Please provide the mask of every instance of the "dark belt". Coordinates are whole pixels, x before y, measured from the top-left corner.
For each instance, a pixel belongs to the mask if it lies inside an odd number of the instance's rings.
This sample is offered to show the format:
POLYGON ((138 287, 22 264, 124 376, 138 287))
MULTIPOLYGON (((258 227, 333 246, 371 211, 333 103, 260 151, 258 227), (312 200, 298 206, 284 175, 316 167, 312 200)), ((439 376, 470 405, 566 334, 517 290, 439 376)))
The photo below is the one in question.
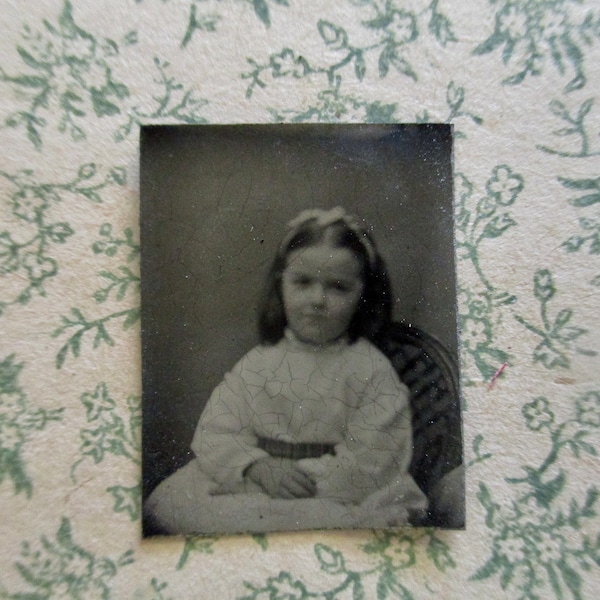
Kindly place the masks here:
POLYGON ((319 458, 326 454, 335 455, 335 448, 333 444, 307 443, 292 443, 265 438, 258 437, 258 447, 274 457, 287 458, 297 460, 308 458, 319 458))

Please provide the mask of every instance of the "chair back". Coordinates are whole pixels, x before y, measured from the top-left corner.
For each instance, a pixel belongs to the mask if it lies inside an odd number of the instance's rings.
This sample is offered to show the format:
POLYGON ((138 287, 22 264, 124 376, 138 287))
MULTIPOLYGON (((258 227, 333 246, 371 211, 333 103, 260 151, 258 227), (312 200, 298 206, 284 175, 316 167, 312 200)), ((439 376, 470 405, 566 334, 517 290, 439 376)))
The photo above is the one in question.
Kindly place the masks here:
POLYGON ((401 323, 393 323, 383 345, 382 349, 394 366, 400 378, 410 390, 410 401, 412 412, 413 436, 413 455, 409 471, 426 495, 448 473, 462 464, 462 435, 458 370, 456 362, 450 353, 435 337, 416 327, 401 323))

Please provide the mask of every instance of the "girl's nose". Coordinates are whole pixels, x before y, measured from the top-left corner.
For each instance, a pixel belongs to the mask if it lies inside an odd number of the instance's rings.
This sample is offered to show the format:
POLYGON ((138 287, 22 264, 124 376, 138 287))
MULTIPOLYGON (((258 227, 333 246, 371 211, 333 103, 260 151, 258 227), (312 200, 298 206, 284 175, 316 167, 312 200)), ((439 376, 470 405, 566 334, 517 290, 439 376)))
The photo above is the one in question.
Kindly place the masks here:
POLYGON ((312 305, 319 307, 325 305, 325 291, 323 285, 319 283, 316 283, 311 286, 310 292, 310 296, 309 298, 312 305))

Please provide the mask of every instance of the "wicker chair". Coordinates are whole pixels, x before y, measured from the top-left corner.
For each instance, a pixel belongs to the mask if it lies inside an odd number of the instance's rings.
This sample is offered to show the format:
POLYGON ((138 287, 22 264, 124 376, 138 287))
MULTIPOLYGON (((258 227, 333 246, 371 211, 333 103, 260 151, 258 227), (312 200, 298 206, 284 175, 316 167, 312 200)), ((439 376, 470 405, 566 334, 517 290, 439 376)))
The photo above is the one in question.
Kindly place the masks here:
POLYGON ((410 468, 411 475, 429 498, 430 506, 427 518, 412 524, 419 525, 458 528, 464 527, 464 477, 462 463, 462 436, 458 372, 456 362, 445 347, 435 338, 419 328, 400 323, 394 323, 387 334, 382 348, 411 392, 411 405, 413 417, 413 456, 410 468))

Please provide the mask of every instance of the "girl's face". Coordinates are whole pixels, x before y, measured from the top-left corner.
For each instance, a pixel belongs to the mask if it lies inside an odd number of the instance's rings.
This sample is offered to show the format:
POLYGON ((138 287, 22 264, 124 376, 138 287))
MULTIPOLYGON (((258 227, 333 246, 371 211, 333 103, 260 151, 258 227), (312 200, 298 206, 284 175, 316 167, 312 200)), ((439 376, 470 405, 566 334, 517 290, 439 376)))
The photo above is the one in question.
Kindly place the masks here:
POLYGON ((282 293, 287 325, 299 340, 315 345, 323 345, 333 342, 345 334, 356 311, 363 291, 362 270, 362 263, 348 248, 335 248, 325 243, 294 250, 287 256, 287 265, 282 274, 282 293))

